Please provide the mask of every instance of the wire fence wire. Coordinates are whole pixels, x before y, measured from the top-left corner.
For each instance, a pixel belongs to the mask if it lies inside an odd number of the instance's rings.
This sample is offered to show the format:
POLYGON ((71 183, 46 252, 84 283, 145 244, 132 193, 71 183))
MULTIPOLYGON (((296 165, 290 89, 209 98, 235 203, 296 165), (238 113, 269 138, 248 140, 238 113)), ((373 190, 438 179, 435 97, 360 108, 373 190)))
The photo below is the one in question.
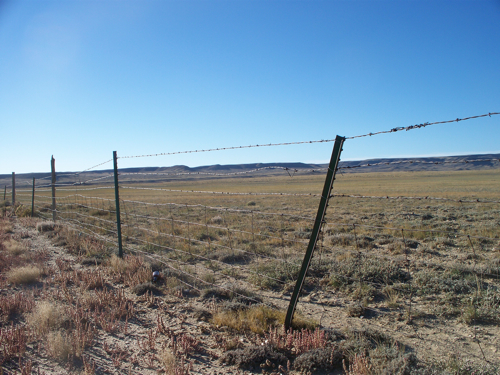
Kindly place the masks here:
MULTIPOLYGON (((469 353, 476 341, 435 338, 422 328, 428 324, 440 330, 439 321, 453 327, 468 327, 473 331, 478 324, 483 324, 482 329, 493 332, 500 322, 500 201, 495 184, 481 185, 473 181, 467 185, 421 186, 421 194, 414 194, 404 179, 364 180, 362 174, 355 182, 338 173, 301 298, 300 307, 324 326, 335 327, 346 320, 357 327, 369 327, 375 322, 407 321, 414 331, 414 345, 424 347, 431 340, 446 340, 446 347, 469 353)), ((262 304, 281 309, 287 307, 311 233, 326 169, 292 169, 272 166, 233 173, 202 173, 180 172, 134 173, 119 169, 122 239, 126 253, 143 257, 180 283, 182 293, 207 298, 234 299, 245 304, 262 304)), ((57 220, 79 233, 102 241, 114 251, 117 246, 116 209, 111 174, 99 176, 78 172, 57 185, 57 220)), ((338 171, 396 164, 455 164, 498 163, 498 158, 430 162, 419 159, 340 166, 338 171)), ((50 186, 42 182, 36 186, 35 209, 38 216, 51 220, 53 212, 50 186)), ((32 189, 19 189, 17 197, 23 208, 31 207, 32 189)), ((445 121, 411 126, 361 136, 416 129, 430 125, 453 122, 445 121)), ((163 153, 120 158, 172 155, 177 153, 163 153)), ((486 347, 484 356, 491 360, 493 351, 486 347)), ((457 120, 465 120, 499 114, 499 112, 457 120)), ((208 149, 182 152, 205 152, 223 149, 208 149)), ((490 173, 498 178, 496 169, 490 173)))

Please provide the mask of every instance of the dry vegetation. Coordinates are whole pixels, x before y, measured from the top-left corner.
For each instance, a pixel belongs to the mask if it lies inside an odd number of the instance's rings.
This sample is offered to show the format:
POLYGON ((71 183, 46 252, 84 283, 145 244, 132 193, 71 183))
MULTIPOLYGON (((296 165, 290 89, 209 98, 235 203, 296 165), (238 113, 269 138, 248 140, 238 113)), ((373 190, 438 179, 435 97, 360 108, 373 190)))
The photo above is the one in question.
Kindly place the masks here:
MULTIPOLYGON (((169 189, 164 191, 121 189, 124 245, 127 255, 122 259, 115 256, 114 201, 103 192, 93 191, 94 197, 59 196, 60 220, 78 229, 30 219, 5 220, 1 221, 1 345, 0 360, 5 373, 30 373, 32 367, 49 374, 52 365, 72 373, 191 374, 242 373, 295 374, 301 373, 390 374, 498 374, 500 362, 500 203, 464 203, 457 200, 498 200, 499 175, 497 171, 377 173, 339 175, 334 187, 334 193, 384 197, 401 195, 424 198, 420 200, 333 197, 305 286, 291 332, 283 332, 284 315, 311 231, 319 197, 302 195, 244 195, 191 193, 178 190, 305 194, 321 192, 324 175, 214 179, 173 180, 128 186, 169 189), (41 235, 51 240, 52 245, 33 245, 41 235), (152 271, 160 271, 161 280, 151 284, 152 271), (425 196, 447 198, 453 200, 431 200, 425 196)), ((37 216, 48 216, 49 199, 38 203, 37 216)))

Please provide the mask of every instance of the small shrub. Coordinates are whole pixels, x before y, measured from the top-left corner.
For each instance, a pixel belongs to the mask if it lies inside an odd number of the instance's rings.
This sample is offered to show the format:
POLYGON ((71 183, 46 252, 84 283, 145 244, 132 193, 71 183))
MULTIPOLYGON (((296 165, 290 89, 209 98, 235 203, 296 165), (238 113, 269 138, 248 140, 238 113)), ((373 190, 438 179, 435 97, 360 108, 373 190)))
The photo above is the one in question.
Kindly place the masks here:
MULTIPOLYGON (((215 326, 226 326, 240 332, 250 331, 258 334, 262 334, 269 331, 269 328, 283 325, 285 318, 285 312, 283 311, 272 309, 266 306, 260 305, 235 311, 229 310, 215 312, 211 321, 215 326)), ((316 323, 304 319, 300 314, 296 312, 292 325, 296 329, 303 329, 301 328, 313 329, 316 327, 316 323)))
POLYGON ((88 266, 97 266, 101 264, 102 264, 102 260, 98 258, 92 257, 90 258, 84 258, 79 262, 83 265, 88 266))
POLYGON ((19 217, 30 217, 31 215, 31 207, 29 207, 24 205, 20 205, 16 207, 15 212, 16 216, 19 217))
POLYGON ((64 325, 68 320, 68 319, 62 307, 46 301, 43 301, 37 304, 35 311, 28 316, 28 321, 31 326, 40 333, 46 333, 52 330, 58 329, 64 325))
MULTIPOLYGON (((436 270, 428 269, 424 269, 418 272, 414 276, 414 281, 418 288, 418 294, 421 295, 431 294, 450 293, 454 295, 465 294, 471 293, 477 289, 478 285, 477 281, 473 275, 467 273, 460 269, 456 268, 440 272, 436 270)), ((484 284, 479 286, 484 289, 484 284)))
POLYGON ((291 329, 286 332, 281 328, 271 328, 268 334, 265 335, 266 343, 278 350, 292 352, 296 355, 299 355, 314 349, 325 348, 328 341, 328 337, 326 332, 317 328, 313 331, 307 329, 295 330, 291 329))
POLYGON ((11 256, 16 256, 20 255, 25 252, 25 250, 24 246, 20 243, 12 239, 11 239, 3 243, 5 244, 4 245, 5 249, 11 256))
POLYGON ((399 307, 399 294, 396 290, 389 286, 388 286, 383 289, 384 296, 386 301, 385 302, 387 307, 390 308, 395 308, 399 307))
POLYGON ((351 289, 359 286, 359 282, 366 284, 383 284, 390 285, 399 282, 406 282, 409 276, 404 267, 404 263, 392 260, 386 260, 382 258, 367 258, 354 256, 350 255, 343 258, 338 257, 330 264, 331 272, 330 281, 332 286, 337 287, 349 288, 351 289))
POLYGON ((346 375, 368 375, 372 374, 368 358, 367 359, 365 353, 361 353, 359 354, 355 354, 352 358, 350 362, 347 368, 344 360, 343 362, 343 367, 346 375))
POLYGON ((240 251, 232 251, 227 249, 223 249, 214 252, 207 255, 207 258, 217 260, 224 263, 240 263, 248 261, 249 255, 240 251))
POLYGON ((34 295, 21 292, 6 296, 0 295, 0 315, 1 321, 11 321, 15 319, 19 315, 30 312, 33 308, 35 304, 34 295))
POLYGON ((50 332, 47 337, 47 342, 48 352, 51 357, 60 361, 67 361, 71 358, 72 354, 72 347, 70 338, 64 333, 60 331, 50 332))
POLYGON ((241 368, 255 367, 263 365, 265 366, 268 361, 276 365, 286 365, 288 358, 266 345, 267 346, 252 346, 241 349, 227 351, 221 358, 221 362, 230 365, 235 365, 241 368))
POLYGON ((210 219, 210 221, 211 223, 216 224, 220 224, 224 222, 223 218, 220 216, 215 216, 210 219))
POLYGON ((287 263, 274 260, 259 261, 256 266, 252 266, 252 270, 255 272, 250 277, 251 282, 260 287, 271 289, 281 287, 288 282, 293 281, 297 279, 300 268, 298 264, 287 263))
POLYGON ((13 232, 13 228, 11 224, 5 221, 0 224, 0 234, 14 233, 13 232))
POLYGON ((161 363, 166 374, 179 375, 187 375, 191 373, 192 368, 192 364, 186 362, 183 356, 180 357, 180 359, 176 357, 174 353, 169 349, 167 348, 159 353, 158 359, 160 363, 161 363))
POLYGON ((331 370, 336 368, 341 367, 343 355, 334 347, 328 348, 319 348, 308 351, 298 356, 295 360, 293 364, 294 368, 302 371, 303 372, 310 372, 316 369, 320 369, 331 370))
POLYGON ((152 294, 157 296, 162 294, 161 290, 156 286, 150 282, 146 283, 142 283, 137 285, 133 287, 133 291, 136 295, 140 296, 148 292, 152 294))
POLYGON ((257 296, 252 292, 245 289, 232 283, 224 283, 219 287, 215 286, 211 286, 202 290, 201 296, 205 299, 214 298, 218 300, 233 300, 246 305, 258 302, 261 303, 261 298, 257 296))
POLYGON ((31 284, 37 282, 41 274, 41 270, 35 266, 28 266, 24 267, 21 267, 10 270, 7 274, 7 280, 12 283, 17 284, 31 284))
POLYGON ((55 228, 55 223, 49 221, 46 221, 38 223, 36 227, 37 231, 42 233, 43 232, 53 231, 55 228))
POLYGON ((348 306, 347 311, 347 315, 351 317, 358 317, 363 316, 365 312, 365 308, 360 304, 352 304, 348 306))

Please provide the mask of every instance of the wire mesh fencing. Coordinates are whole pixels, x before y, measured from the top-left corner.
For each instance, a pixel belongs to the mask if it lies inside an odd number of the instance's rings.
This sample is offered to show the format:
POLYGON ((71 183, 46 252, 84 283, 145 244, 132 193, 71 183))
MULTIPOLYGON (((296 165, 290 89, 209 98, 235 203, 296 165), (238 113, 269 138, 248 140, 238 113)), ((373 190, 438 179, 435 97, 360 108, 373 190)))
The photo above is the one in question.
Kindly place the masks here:
MULTIPOLYGON (((328 328, 356 327, 363 328, 376 327, 389 332, 400 341, 428 353, 430 344, 439 355, 464 351, 483 360, 494 360, 499 343, 489 343, 487 335, 498 337, 500 309, 500 198, 498 190, 500 160, 492 155, 472 159, 460 158, 438 161, 414 159, 339 164, 327 210, 301 292, 298 307, 300 313, 328 328), (446 165, 458 166, 485 165, 489 168, 471 178, 467 171, 404 173, 407 166, 424 171, 446 165)), ((332 140, 246 146, 120 157, 119 179, 121 232, 124 252, 144 257, 184 294, 204 298, 223 296, 245 304, 264 304, 284 311, 288 306, 310 241, 327 168, 324 164, 290 167, 275 165, 203 169, 181 167, 150 170, 125 168, 127 159, 138 157, 159 157, 183 153, 195 153, 333 141, 332 140)), ((114 173, 110 171, 92 171, 110 160, 80 172, 58 176, 56 214, 58 220, 82 234, 96 238, 114 249, 118 246, 114 173)), ((34 196, 37 215, 50 220, 53 216, 52 187, 48 176, 37 180, 34 191, 27 180, 17 190, 18 201, 28 208, 34 196)), ((429 125, 458 121, 450 120, 349 137, 344 147, 364 136, 423 128, 429 125)), ((496 115, 492 113, 460 120, 496 115)))

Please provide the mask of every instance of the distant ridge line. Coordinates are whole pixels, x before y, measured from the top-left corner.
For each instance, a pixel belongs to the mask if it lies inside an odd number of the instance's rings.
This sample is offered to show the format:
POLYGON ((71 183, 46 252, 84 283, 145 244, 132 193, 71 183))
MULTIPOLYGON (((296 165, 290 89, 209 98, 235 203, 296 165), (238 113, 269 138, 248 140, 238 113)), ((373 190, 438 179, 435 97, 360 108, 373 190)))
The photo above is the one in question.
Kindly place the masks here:
MULTIPOLYGON (((405 158, 380 158, 350 161, 340 161, 339 166, 343 172, 352 173, 412 171, 446 171, 475 170, 496 169, 500 168, 500 153, 495 154, 480 154, 449 156, 405 158), (485 162, 478 162, 477 159, 485 159, 485 162), (415 161, 415 163, 403 163, 407 161, 415 161), (352 168, 360 165, 364 166, 360 168, 352 168), (466 162, 473 159, 475 162, 466 162)), ((284 163, 219 164, 191 167, 180 165, 165 167, 143 167, 121 168, 119 172, 126 173, 158 173, 162 172, 169 173, 226 172, 242 172, 259 168, 274 167, 302 170, 313 170, 326 168, 328 164, 294 162, 284 163)), ((16 173, 16 179, 38 179, 50 176, 49 172, 37 172, 35 173, 16 173)), ((82 172, 89 177, 114 172, 111 169, 82 172)), ((5 180, 8 185, 12 174, 0 174, 0 181, 5 180)), ((57 172, 63 174, 72 172, 57 172)))

